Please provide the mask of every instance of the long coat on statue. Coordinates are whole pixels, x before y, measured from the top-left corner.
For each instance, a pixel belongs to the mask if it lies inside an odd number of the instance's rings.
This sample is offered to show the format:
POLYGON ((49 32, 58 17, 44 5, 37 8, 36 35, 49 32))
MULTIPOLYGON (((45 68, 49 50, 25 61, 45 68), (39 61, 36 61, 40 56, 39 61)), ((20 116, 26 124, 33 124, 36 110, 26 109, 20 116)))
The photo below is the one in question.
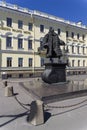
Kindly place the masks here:
POLYGON ((59 39, 58 34, 57 34, 53 31, 49 31, 48 34, 47 33, 43 39, 43 47, 47 49, 47 53, 46 56, 49 57, 59 57, 59 59, 62 55, 62 52, 60 48, 60 45, 65 45, 65 43, 61 40, 59 39))

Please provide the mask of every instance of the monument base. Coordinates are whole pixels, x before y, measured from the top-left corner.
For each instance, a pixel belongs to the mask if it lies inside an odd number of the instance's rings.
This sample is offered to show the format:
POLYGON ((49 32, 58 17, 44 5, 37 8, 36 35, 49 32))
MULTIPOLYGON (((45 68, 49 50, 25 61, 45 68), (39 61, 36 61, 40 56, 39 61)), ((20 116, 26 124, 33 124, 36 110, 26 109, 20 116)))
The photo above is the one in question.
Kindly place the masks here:
POLYGON ((57 58, 46 58, 45 61, 45 69, 42 75, 42 80, 45 82, 50 84, 53 83, 66 82, 66 64, 68 63, 62 62, 63 61, 57 58))
POLYGON ((20 84, 22 88, 23 87, 30 96, 31 94, 31 97, 35 100, 41 100, 45 103, 49 103, 58 101, 67 99, 74 98, 81 96, 83 96, 87 95, 87 85, 83 85, 82 83, 78 85, 78 81, 77 80, 75 84, 74 85, 72 81, 64 83, 63 82, 61 83, 57 83, 49 84, 45 83, 40 79, 35 78, 37 79, 32 79, 32 80, 28 82, 23 82, 25 83, 21 82, 20 84))

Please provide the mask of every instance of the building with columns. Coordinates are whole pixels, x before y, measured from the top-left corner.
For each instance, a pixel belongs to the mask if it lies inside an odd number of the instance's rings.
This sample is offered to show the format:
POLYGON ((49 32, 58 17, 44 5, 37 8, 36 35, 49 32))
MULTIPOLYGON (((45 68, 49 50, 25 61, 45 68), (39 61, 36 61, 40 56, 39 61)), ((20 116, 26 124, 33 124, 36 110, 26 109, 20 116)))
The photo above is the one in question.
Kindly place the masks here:
POLYGON ((44 59, 39 56, 37 52, 38 52, 38 47, 40 47, 41 41, 41 40, 48 31, 49 27, 53 27, 56 33, 58 33, 59 38, 65 42, 66 44, 65 48, 68 50, 68 59, 69 64, 66 69, 67 69, 67 73, 86 73, 87 65, 87 27, 80 22, 76 23, 65 20, 45 13, 34 10, 28 10, 30 9, 20 7, 16 5, 9 4, 5 2, 0 1, 0 72, 1 76, 7 73, 7 77, 28 77, 34 75, 38 75, 43 71, 44 67, 44 59))

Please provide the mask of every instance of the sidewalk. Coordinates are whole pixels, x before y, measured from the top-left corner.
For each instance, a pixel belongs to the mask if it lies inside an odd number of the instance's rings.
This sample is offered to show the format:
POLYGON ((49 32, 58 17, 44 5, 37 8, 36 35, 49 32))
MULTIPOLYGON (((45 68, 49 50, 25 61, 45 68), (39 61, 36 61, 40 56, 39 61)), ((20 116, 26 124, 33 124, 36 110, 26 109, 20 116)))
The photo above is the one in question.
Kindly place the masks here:
MULTIPOLYGON (((4 86, 2 80, 0 82, 0 130, 37 130, 54 130, 52 129, 59 130, 87 130, 87 96, 71 99, 58 102, 52 103, 50 103, 48 108, 45 108, 46 112, 46 119, 44 124, 39 126, 34 126, 28 123, 27 120, 30 110, 30 105, 31 103, 34 99, 18 84, 21 79, 17 80, 9 80, 10 82, 9 84, 13 86, 14 90, 15 93, 17 94, 15 99, 15 96, 9 97, 5 97, 4 94, 4 86)), ((29 79, 25 79, 26 82, 29 79)))

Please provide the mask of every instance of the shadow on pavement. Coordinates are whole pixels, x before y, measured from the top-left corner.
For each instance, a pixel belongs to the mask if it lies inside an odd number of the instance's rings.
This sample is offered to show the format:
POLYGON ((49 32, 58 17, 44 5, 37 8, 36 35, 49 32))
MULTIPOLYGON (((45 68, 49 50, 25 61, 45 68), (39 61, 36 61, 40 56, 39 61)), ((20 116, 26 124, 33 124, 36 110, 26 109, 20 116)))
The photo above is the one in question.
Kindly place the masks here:
POLYGON ((26 111, 26 112, 18 114, 19 115, 1 115, 0 118, 7 118, 5 117, 10 118, 8 117, 13 118, 9 120, 1 124, 0 123, 0 127, 2 127, 10 123, 15 120, 24 116, 28 116, 29 115, 29 111, 26 111))
POLYGON ((44 112, 44 123, 48 121, 47 120, 51 117, 51 113, 47 112, 44 112))

